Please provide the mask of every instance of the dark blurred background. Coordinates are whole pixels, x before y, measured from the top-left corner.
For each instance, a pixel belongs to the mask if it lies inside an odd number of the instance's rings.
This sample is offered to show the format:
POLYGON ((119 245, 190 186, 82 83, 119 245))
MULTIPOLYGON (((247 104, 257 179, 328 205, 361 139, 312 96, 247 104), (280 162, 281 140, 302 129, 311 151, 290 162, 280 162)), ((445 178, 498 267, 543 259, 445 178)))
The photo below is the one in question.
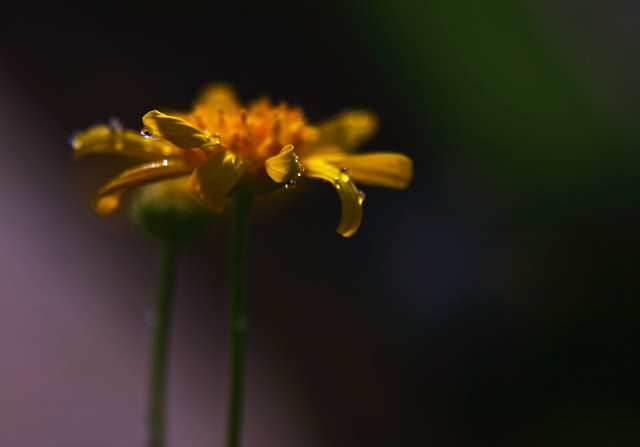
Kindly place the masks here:
MULTIPOLYGON (((633 1, 588 2, 533 0, 329 1, 322 4, 279 0, 267 2, 128 1, 61 3, 11 2, 0 15, 0 387, 0 447, 125 447, 142 445, 147 351, 144 315, 155 293, 157 247, 131 227, 125 209, 103 220, 90 211, 89 198, 100 185, 132 162, 108 157, 72 162, 66 135, 117 114, 127 127, 138 128, 146 111, 166 106, 187 109, 202 85, 215 79, 233 82, 244 102, 263 94, 303 106, 311 123, 349 107, 368 107, 380 113, 381 131, 363 150, 404 152, 415 160, 415 179, 407 191, 367 188, 363 225, 349 240, 335 233, 341 207, 330 185, 303 180, 295 189, 257 199, 250 235, 245 446, 640 446, 639 354, 640 224, 640 86, 640 7, 633 1)), ((228 213, 216 217, 203 237, 183 249, 178 280, 171 363, 169 447, 221 446, 224 411, 228 213)))

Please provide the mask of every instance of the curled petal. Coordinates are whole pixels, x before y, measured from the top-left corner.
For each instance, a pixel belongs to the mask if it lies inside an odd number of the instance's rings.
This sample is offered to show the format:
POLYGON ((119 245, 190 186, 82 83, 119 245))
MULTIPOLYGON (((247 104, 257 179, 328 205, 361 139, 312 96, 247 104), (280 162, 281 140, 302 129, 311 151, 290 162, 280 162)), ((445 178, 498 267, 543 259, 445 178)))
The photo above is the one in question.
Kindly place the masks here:
POLYGON ((286 145, 278 155, 268 158, 265 162, 266 173, 277 183, 282 183, 295 178, 300 172, 300 165, 298 158, 295 154, 293 145, 286 145))
POLYGON ((91 199, 91 206, 98 215, 105 216, 111 213, 119 206, 122 196, 132 188, 149 183, 183 176, 189 174, 192 170, 187 163, 179 159, 168 159, 154 162, 142 165, 126 170, 113 179, 100 189, 91 199))
POLYGON ((231 190, 242 177, 250 166, 248 161, 227 150, 221 150, 210 155, 193 173, 189 181, 189 189, 207 205, 217 213, 223 211, 226 205, 226 197, 231 190))
POLYGON ((380 153, 369 153, 353 155, 339 154, 327 154, 321 158, 340 168, 347 168, 351 178, 359 183, 376 186, 398 189, 403 189, 407 188, 413 177, 413 164, 412 160, 403 154, 379 152, 380 153))
POLYGON ((198 148, 212 144, 210 136, 183 119, 165 114, 155 110, 146 114, 143 118, 143 122, 146 128, 152 133, 169 141, 181 149, 189 149, 198 148))
POLYGON ((337 115, 324 121, 317 126, 317 139, 307 147, 305 153, 310 156, 326 152, 351 152, 355 150, 370 138, 377 131, 378 125, 378 118, 374 111, 361 109, 350 109, 341 112, 337 115))
POLYGON ((304 175, 315 178, 319 178, 331 182, 338 193, 341 200, 342 208, 342 214, 340 222, 336 231, 345 237, 348 237, 355 233, 359 227, 362 219, 362 204, 363 200, 358 189, 348 175, 340 170, 339 168, 318 158, 312 158, 304 162, 305 168, 304 175))
POLYGON ((107 125, 98 125, 85 130, 72 138, 73 157, 79 159, 87 155, 99 153, 104 154, 117 154, 145 160, 158 160, 163 158, 179 156, 179 149, 166 140, 145 138, 139 132, 128 129, 119 130, 107 125))

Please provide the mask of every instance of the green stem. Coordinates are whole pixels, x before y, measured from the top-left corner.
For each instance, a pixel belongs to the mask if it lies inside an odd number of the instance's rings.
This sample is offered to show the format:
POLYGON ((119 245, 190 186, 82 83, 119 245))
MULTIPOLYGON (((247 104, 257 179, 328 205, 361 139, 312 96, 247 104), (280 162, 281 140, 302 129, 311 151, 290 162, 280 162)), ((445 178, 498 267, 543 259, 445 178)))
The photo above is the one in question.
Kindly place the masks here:
POLYGON ((166 393, 167 351, 172 295, 178 256, 178 245, 163 241, 161 256, 161 275, 157 301, 153 309, 154 313, 152 327, 153 336, 152 341, 152 351, 149 389, 148 414, 148 447, 163 447, 165 435, 165 407, 166 393))
POLYGON ((229 380, 226 447, 238 447, 240 435, 242 399, 243 365, 243 342, 246 323, 244 315, 243 304, 245 268, 246 240, 245 236, 252 196, 238 195, 235 201, 235 227, 233 242, 231 272, 231 293, 229 305, 230 320, 229 325, 229 380))

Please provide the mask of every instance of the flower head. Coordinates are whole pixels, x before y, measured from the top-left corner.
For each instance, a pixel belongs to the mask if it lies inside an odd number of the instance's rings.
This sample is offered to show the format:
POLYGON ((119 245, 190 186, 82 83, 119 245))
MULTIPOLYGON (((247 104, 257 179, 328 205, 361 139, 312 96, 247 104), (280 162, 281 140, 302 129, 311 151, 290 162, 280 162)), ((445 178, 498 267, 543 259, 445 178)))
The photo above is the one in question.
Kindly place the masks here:
POLYGON ((226 207, 227 198, 239 194, 253 194, 273 191, 280 186, 294 187, 299 176, 323 179, 331 183, 339 195, 342 205, 342 216, 337 231, 345 237, 353 234, 361 224, 364 195, 353 182, 400 189, 407 187, 412 177, 412 161, 404 155, 391 152, 352 154, 355 150, 377 130, 377 117, 372 111, 348 110, 316 126, 308 125, 301 109, 282 103, 274 106, 267 98, 258 99, 245 108, 238 102, 234 90, 226 84, 214 84, 204 89, 189 113, 173 112, 166 114, 156 110, 147 113, 143 118, 144 129, 139 133, 114 124, 95 126, 75 135, 72 144, 76 158, 92 153, 116 153, 151 161, 121 173, 98 191, 92 199, 92 206, 99 215, 105 216, 117 208, 123 195, 134 187, 173 178, 189 176, 188 189, 217 213, 226 207))

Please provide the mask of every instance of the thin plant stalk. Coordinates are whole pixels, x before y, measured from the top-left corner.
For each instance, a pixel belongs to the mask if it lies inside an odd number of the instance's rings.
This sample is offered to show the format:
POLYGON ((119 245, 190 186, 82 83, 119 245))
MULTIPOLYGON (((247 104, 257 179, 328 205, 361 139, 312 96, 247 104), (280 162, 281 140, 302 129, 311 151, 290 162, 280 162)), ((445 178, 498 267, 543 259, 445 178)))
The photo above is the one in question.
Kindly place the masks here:
POLYGON ((238 447, 240 439, 243 391, 242 393, 243 378, 244 348, 243 350, 244 334, 246 325, 243 302, 245 283, 246 232, 252 196, 248 195, 238 195, 235 201, 235 219, 232 251, 230 300, 229 305, 229 380, 227 418, 226 447, 238 447))
POLYGON ((165 447, 165 414, 167 371, 167 358, 169 334, 170 330, 172 300, 178 255, 178 245, 170 242, 162 242, 161 253, 161 273, 157 301, 152 309, 152 317, 150 323, 152 330, 152 345, 148 408, 148 447, 165 447))

